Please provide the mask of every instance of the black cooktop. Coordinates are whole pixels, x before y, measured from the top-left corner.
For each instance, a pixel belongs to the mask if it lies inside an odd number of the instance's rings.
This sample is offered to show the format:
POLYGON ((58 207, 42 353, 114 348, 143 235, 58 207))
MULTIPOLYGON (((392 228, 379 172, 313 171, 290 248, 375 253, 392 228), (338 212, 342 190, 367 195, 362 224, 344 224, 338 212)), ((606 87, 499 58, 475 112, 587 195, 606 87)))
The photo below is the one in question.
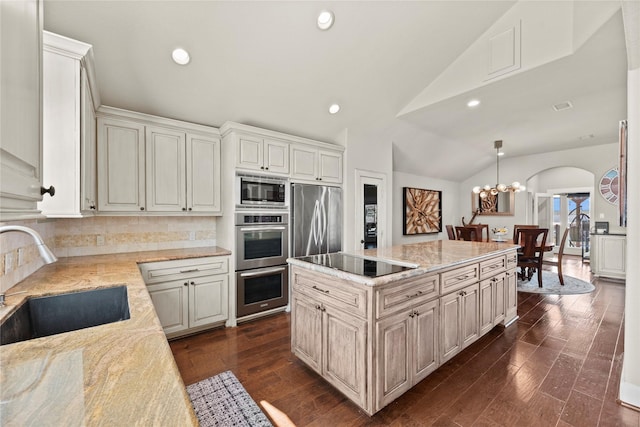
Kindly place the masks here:
POLYGON ((297 258, 297 259, 314 264, 329 267, 334 269, 368 277, 378 277, 394 273, 410 270, 414 268, 388 262, 363 258, 342 253, 331 253, 329 254, 320 254, 297 258))

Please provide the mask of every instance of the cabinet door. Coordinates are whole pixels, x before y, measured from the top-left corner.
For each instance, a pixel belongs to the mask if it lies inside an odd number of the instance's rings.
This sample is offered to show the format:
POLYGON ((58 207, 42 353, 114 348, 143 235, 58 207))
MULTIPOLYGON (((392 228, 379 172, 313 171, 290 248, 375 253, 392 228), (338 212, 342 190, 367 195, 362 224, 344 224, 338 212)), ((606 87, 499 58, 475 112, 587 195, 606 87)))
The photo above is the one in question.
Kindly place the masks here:
POLYGON ((443 296, 440 301, 441 333, 441 362, 445 362, 458 353, 461 348, 460 330, 461 306, 461 302, 457 291, 456 292, 443 296))
POLYGON ((626 236, 597 236, 597 250, 598 274, 604 276, 618 278, 626 278, 626 236))
POLYGON ((412 310, 404 310, 396 314, 376 322, 376 342, 377 352, 375 356, 377 383, 375 400, 377 410, 390 403, 412 387, 411 373, 411 356, 414 349, 412 348, 411 325, 414 320, 411 316, 412 310))
POLYGON ((492 279, 487 279, 480 282, 479 290, 480 308, 479 312, 480 332, 481 335, 491 330, 494 325, 495 311, 494 303, 496 288, 493 286, 494 282, 492 279))
POLYGON ((188 305, 189 303, 189 286, 187 280, 178 280, 151 285, 147 287, 160 322, 166 334, 177 332, 188 329, 189 325, 188 305))
POLYGON ((311 180, 316 181, 318 177, 317 169, 318 165, 318 153, 317 149, 294 144, 291 144, 291 179, 311 180))
POLYGON ((236 155, 237 162, 236 166, 239 168, 254 170, 264 170, 263 157, 263 142, 262 138, 259 138, 247 136, 240 136, 237 147, 237 157, 236 155))
POLYGON ((0 221, 12 220, 38 216, 37 202, 41 200, 40 188, 42 184, 42 82, 41 78, 42 64, 42 42, 43 1, 0 1, 0 38, 2 42, 2 59, 0 63, 0 74, 2 78, 2 90, 0 90, 0 103, 2 111, 2 121, 0 129, 0 221))
POLYGON ((414 323, 413 332, 413 336, 412 385, 415 385, 438 367, 438 340, 439 320, 438 301, 434 300, 417 307, 413 311, 414 315, 413 319, 414 323))
POLYGON ((507 286, 506 273, 502 273, 494 277, 493 285, 495 289, 494 294, 494 320, 493 325, 495 326, 499 323, 504 321, 506 313, 506 302, 507 292, 506 288, 507 286))
POLYGON ((146 206, 148 211, 178 212, 186 210, 185 133, 159 127, 146 127, 146 206))
POLYGON ((187 210, 196 212, 221 213, 221 176, 220 153, 220 140, 216 138, 187 134, 187 210))
POLYGON ((145 209, 145 161, 144 126, 126 121, 104 118, 98 118, 98 193, 99 211, 106 211, 138 212, 145 209))
POLYGON ((284 142, 268 140, 264 139, 264 169, 270 172, 288 174, 290 169, 289 160, 289 144, 284 142))
POLYGON ((80 127, 81 131, 81 170, 80 183, 81 205, 80 207, 82 211, 95 211, 97 206, 97 193, 96 176, 97 172, 96 157, 96 118, 91 90, 84 68, 81 71, 82 79, 81 118, 80 116, 81 123, 80 127))
POLYGON ((517 305, 518 301, 517 292, 517 274, 516 269, 512 269, 507 271, 505 275, 505 318, 503 323, 505 324, 510 322, 517 317, 517 305))
POLYGON ((461 328, 462 348, 466 347, 476 340, 479 336, 479 285, 475 284, 467 287, 462 290, 461 301, 461 328))
POLYGON ((292 299, 292 306, 291 317, 292 321, 291 336, 291 346, 292 352, 310 367, 322 375, 321 361, 322 353, 322 313, 318 308, 318 304, 307 298, 301 296, 294 293, 292 299))
POLYGON ((189 281, 190 288, 189 297, 189 328, 198 327, 226 320, 228 317, 228 275, 216 275, 206 277, 191 279, 189 281))
POLYGON ((329 183, 342 183, 342 154, 334 152, 321 150, 318 154, 319 164, 319 171, 318 176, 319 180, 329 183))
POLYGON ((320 311, 324 314, 323 329, 323 342, 322 369, 324 378, 348 397, 362 406, 366 405, 366 348, 367 322, 338 310, 327 307, 321 305, 320 311))

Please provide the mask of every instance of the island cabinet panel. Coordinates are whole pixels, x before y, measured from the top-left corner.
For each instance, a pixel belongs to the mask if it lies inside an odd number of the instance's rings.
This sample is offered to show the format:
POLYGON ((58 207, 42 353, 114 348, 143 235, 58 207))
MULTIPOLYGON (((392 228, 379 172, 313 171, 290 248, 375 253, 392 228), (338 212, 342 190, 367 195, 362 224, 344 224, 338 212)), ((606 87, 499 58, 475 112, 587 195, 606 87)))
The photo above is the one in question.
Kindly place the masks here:
POLYGON ((441 274, 441 289, 440 294, 443 295, 461 289, 470 284, 479 282, 479 267, 478 263, 474 263, 451 270, 445 272, 441 274))
POLYGON ((404 393, 438 367, 438 301, 434 300, 416 307, 403 310, 380 321, 376 322, 376 373, 377 383, 375 401, 375 411, 380 410, 404 393))
POLYGON ((357 315, 364 317, 367 313, 367 289, 355 286, 349 282, 334 277, 327 279, 328 276, 299 269, 292 269, 293 286, 295 290, 316 300, 357 315))
POLYGON ((481 280, 495 275, 496 274, 506 271, 506 265, 507 265, 505 256, 500 256, 484 261, 480 262, 479 268, 480 270, 480 278, 481 280))
POLYGON ((292 352, 310 367, 318 373, 322 374, 321 364, 322 342, 322 318, 321 313, 318 309, 319 305, 311 300, 303 296, 297 296, 294 294, 292 301, 292 332, 291 336, 292 340, 291 344, 292 352))
POLYGON ((437 297, 439 292, 439 274, 431 274, 408 279, 395 283, 390 286, 386 286, 376 290, 376 318, 381 318, 387 315, 437 297))
POLYGON ((465 347, 469 345, 479 337, 479 284, 476 283, 453 293, 443 296, 440 301, 441 311, 441 341, 442 345, 441 354, 441 362, 448 360, 465 347))
POLYGON ((506 296, 506 273, 501 273, 491 278, 481 281, 479 286, 480 310, 480 335, 482 335, 490 330, 499 323, 504 321, 506 308, 505 302, 506 296))
POLYGON ((505 318, 503 324, 507 325, 517 318, 517 273, 515 269, 511 269, 505 273, 505 318))

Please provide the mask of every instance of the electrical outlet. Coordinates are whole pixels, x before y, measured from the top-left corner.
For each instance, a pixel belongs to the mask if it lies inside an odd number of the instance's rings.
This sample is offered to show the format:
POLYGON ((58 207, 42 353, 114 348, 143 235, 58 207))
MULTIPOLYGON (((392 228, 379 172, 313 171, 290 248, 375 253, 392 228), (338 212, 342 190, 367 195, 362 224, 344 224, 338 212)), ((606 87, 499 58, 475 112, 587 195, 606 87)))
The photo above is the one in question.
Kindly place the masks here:
POLYGON ((605 218, 605 214, 604 213, 600 213, 599 215, 599 219, 603 219, 605 218))
POLYGON ((96 238, 96 245, 99 246, 103 246, 105 244, 105 240, 104 235, 97 235, 96 238))
POLYGON ((4 259, 4 273, 5 275, 9 273, 13 270, 13 252, 9 252, 5 254, 4 259))
POLYGON ((24 263, 24 248, 18 248, 17 253, 18 263, 18 267, 21 267, 24 263))
POLYGON ((196 236, 196 235, 195 231, 190 231, 189 234, 189 239, 190 241, 194 241, 196 236))

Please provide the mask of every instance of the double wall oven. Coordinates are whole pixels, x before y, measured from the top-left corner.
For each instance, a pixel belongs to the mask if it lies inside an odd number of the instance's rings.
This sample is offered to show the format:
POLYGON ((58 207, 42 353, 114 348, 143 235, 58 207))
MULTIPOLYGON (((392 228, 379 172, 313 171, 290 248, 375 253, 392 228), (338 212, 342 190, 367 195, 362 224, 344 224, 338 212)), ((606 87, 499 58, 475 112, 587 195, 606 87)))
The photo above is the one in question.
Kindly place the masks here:
POLYGON ((286 210, 278 211, 263 211, 236 212, 236 262, 237 316, 242 317, 251 315, 287 305, 289 300, 288 279, 288 267, 286 261, 288 254, 289 230, 289 215, 286 210))

